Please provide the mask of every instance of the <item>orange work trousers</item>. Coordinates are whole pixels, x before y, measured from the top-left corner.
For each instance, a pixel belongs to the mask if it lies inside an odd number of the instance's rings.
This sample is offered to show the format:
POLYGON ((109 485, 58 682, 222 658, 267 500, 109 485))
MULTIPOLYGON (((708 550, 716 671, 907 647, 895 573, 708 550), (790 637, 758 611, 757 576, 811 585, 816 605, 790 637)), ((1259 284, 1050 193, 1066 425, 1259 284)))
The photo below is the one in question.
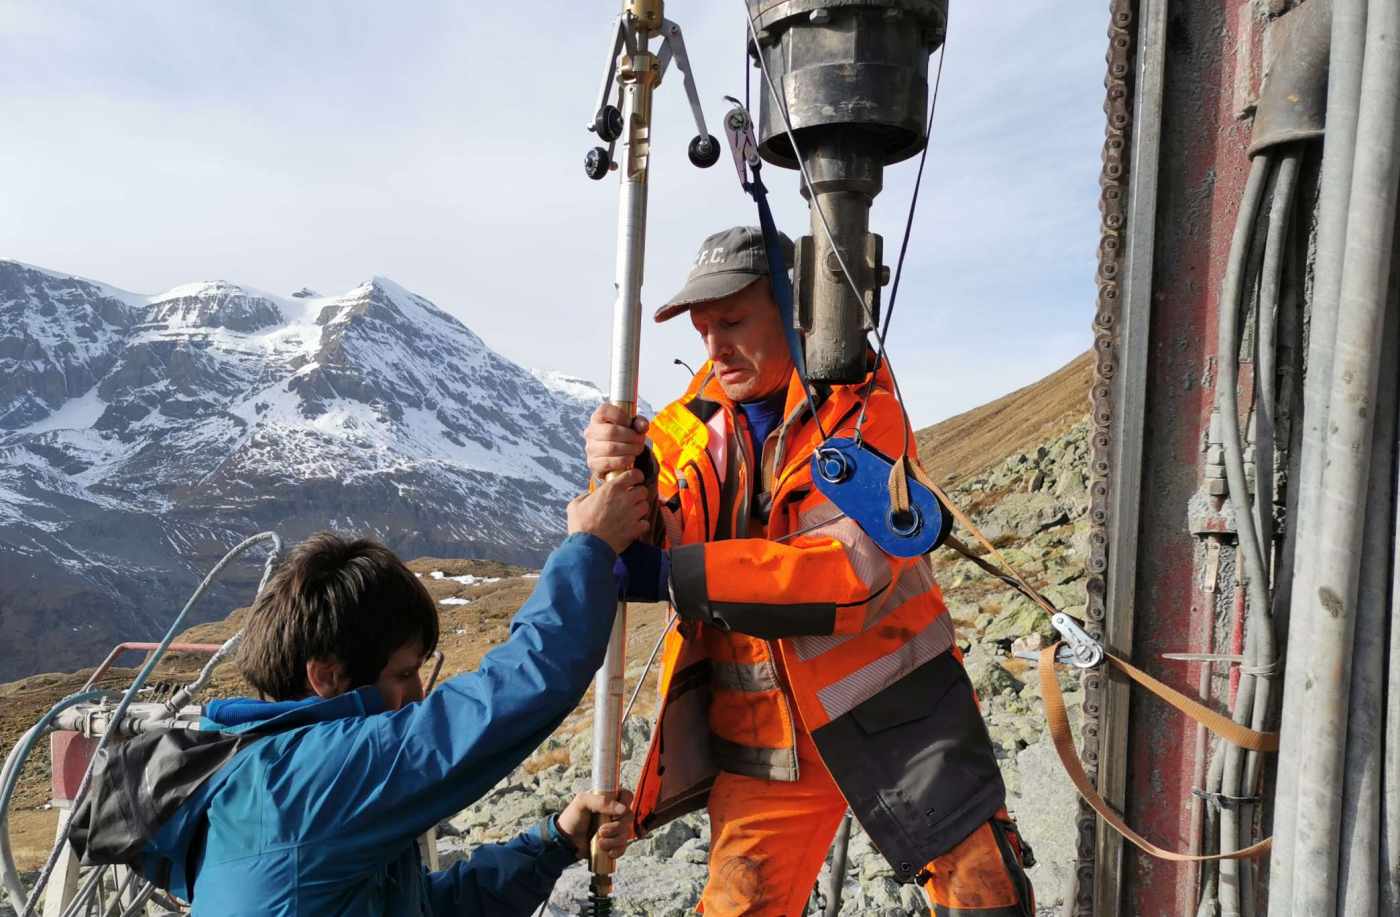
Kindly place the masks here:
MULTIPOLYGON (((805 909, 847 804, 821 760, 809 734, 798 729, 797 742, 800 779, 795 782, 770 781, 721 772, 708 798, 712 833, 708 879, 698 911, 710 917, 799 917, 805 909)), ((949 852, 928 863, 919 877, 936 917, 1020 917, 1034 914, 1033 892, 1021 866, 1021 843, 1004 809, 949 852)))

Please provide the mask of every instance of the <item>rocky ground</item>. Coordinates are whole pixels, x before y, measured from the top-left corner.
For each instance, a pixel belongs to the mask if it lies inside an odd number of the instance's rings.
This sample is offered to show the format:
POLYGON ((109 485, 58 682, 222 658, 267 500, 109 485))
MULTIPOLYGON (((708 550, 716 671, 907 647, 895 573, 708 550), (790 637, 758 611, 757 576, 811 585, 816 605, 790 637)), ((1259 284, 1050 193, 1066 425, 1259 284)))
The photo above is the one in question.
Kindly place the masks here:
MULTIPOLYGON (((948 549, 937 552, 934 561, 1011 795, 1010 806, 1038 859, 1032 873, 1041 913, 1051 913, 1064 892, 1073 850, 1076 797, 1045 734, 1037 672, 1033 664, 1012 654, 1033 651, 1055 635, 1044 612, 948 549)), ((983 444, 979 455, 1011 457, 980 468, 974 455, 940 470, 939 479, 952 482, 951 494, 1024 575, 1060 608, 1080 615, 1086 602, 1088 422, 1081 409, 1073 415, 1020 416, 999 442, 983 444)), ((438 850, 447 863, 479 844, 504 839, 562 807, 575 792, 589 785, 591 695, 532 757, 481 800, 441 826, 438 850)), ((489 648, 505 638, 509 620, 534 583, 522 569, 484 562, 427 558, 411 563, 440 605, 445 677, 474 667, 489 648)), ((636 844, 618 866, 615 907, 622 914, 673 915, 689 913, 704 884, 709 834, 703 813, 676 821, 636 844)), ((888 867, 857 827, 852 836, 841 914, 881 915, 928 913, 915 888, 896 884, 888 867)), ((54 813, 46 808, 47 761, 41 752, 27 771, 9 827, 22 868, 34 868, 45 853, 53 833, 54 813)), ((36 676, 0 688, 0 755, 51 702, 75 689, 88 673, 36 676)), ((635 685, 666 618, 662 606, 635 606, 629 624, 628 681, 635 685)), ((635 778, 654 712, 654 670, 624 731, 624 783, 635 778)), ((547 909, 551 915, 577 914, 587 891, 587 871, 581 864, 567 871, 547 909)), ((219 642, 237 629, 240 613, 193 629, 179 639, 193 642, 219 642)), ((247 687, 227 665, 210 688, 213 696, 247 694, 247 687)), ((197 669, 198 660, 174 657, 158 671, 158 678, 184 680, 197 669)), ((1076 729, 1082 698, 1075 674, 1061 671, 1060 678, 1076 729)), ((1075 363, 1056 391, 1065 403, 1083 404, 1075 363), (1077 391, 1078 402, 1058 389, 1077 391)), ((104 683, 117 687, 130 680, 131 670, 115 670, 104 683)), ((978 411, 1027 400, 1026 389, 978 411)), ((937 443, 923 432, 919 442, 926 453, 937 443)))

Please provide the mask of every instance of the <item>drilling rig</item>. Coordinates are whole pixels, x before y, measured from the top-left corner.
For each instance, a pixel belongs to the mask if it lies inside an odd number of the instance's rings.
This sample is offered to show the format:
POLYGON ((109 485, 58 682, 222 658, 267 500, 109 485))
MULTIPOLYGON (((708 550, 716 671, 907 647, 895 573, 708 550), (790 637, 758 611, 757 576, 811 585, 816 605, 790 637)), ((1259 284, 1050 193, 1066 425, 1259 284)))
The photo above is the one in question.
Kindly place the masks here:
MULTIPOLYGON (((1091 786, 1133 826, 1176 855, 1174 862, 1135 848, 1087 805, 1080 810, 1072 887, 1038 891, 1073 915, 1373 915, 1400 913, 1400 634, 1394 619, 1397 578, 1397 394, 1400 318, 1393 252, 1400 165, 1400 5, 1392 0, 1112 0, 1109 15, 1095 353, 1088 630, 1109 651, 1257 733, 1282 733, 1278 755, 1231 745, 1100 666, 1087 666, 1083 758, 1091 786)), ((884 167, 917 154, 926 143, 929 54, 945 40, 948 3, 912 0, 748 0, 750 52, 768 84, 759 118, 759 154, 771 165, 801 169, 813 230, 798 245, 792 285, 811 379, 840 385, 861 373, 888 274, 882 239, 867 232, 884 167)))

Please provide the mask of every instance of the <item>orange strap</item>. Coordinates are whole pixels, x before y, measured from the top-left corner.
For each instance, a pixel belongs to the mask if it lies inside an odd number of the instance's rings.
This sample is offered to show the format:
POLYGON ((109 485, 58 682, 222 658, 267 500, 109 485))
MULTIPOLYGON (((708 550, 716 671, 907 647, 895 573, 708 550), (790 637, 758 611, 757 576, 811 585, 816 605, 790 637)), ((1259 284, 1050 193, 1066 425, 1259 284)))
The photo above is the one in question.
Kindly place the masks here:
MULTIPOLYGON (((1152 856, 1174 862, 1200 862, 1258 857, 1270 850, 1272 838, 1266 838, 1241 850, 1211 855, 1184 854, 1156 846, 1129 827, 1120 815, 1099 795, 1086 774, 1074 748, 1066 710, 1055 672, 1058 644, 1043 649, 1040 661, 1040 680, 1046 718, 1052 741, 1064 768, 1080 795, 1100 817, 1131 843, 1152 856)), ((1106 653, 1105 660, 1219 736, 1237 745, 1259 751, 1275 751, 1278 746, 1278 733, 1260 733, 1239 725, 1169 687, 1110 653, 1106 653)))
MULTIPOLYGON (((1258 857, 1270 850, 1272 838, 1266 838, 1241 850, 1211 855, 1184 854, 1158 847, 1134 831, 1099 794, 1086 774, 1074 748, 1063 698, 1055 672, 1057 652, 1061 642, 1044 649, 1040 661, 1040 677, 1046 718, 1051 738, 1063 766, 1080 795, 1110 826, 1144 852, 1161 859, 1177 862, 1198 862, 1258 857)), ((1237 746, 1260 752, 1277 751, 1279 743, 1279 733, 1255 731, 1239 724, 1176 690, 1116 656, 1105 648, 1105 661, 1216 735, 1237 746)), ((1016 583, 1024 594, 1052 616, 1059 611, 1022 577, 985 535, 936 483, 931 480, 915 460, 908 464, 918 480, 934 492, 960 524, 967 528, 1001 565, 1005 578, 1016 583)), ((892 502, 900 497, 895 487, 908 488, 903 479, 904 462, 897 462, 898 478, 892 470, 891 480, 892 502)))

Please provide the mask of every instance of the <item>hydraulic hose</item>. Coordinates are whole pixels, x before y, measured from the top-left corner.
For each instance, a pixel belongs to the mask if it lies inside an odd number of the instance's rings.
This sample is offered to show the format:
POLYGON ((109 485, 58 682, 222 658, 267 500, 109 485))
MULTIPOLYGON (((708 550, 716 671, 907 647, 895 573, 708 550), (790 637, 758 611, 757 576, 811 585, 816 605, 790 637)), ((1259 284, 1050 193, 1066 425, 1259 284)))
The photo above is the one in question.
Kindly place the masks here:
POLYGON ((1271 562, 1273 539, 1274 463, 1277 393, 1277 332, 1281 282, 1302 153, 1296 145, 1284 149, 1275 172, 1275 182, 1268 220, 1263 262, 1260 275, 1258 311, 1255 435, 1255 521, 1264 561, 1271 562))
MULTIPOLYGON (((1203 791, 1206 804, 1204 837, 1216 836, 1219 824, 1219 816, 1222 809, 1218 802, 1218 795, 1221 791, 1226 742, 1217 738, 1213 743, 1213 752, 1203 791)), ((1201 875, 1200 899, 1196 917, 1217 917, 1219 910, 1219 863, 1204 863, 1201 875)))
MULTIPOLYGON (((1277 645, 1271 588, 1274 432, 1276 395, 1276 327, 1281 277, 1302 152, 1294 146, 1283 149, 1276 170, 1259 282, 1255 430, 1255 490, 1252 520, 1255 524, 1260 566, 1245 565, 1251 582, 1246 616, 1247 648, 1250 668, 1241 677, 1252 676, 1253 695, 1248 706, 1237 703, 1237 723, 1247 712, 1249 725, 1256 731, 1266 731, 1274 704, 1277 662, 1277 645)), ((1240 876, 1243 865, 1234 859, 1221 871, 1222 914, 1253 914, 1253 898, 1242 892, 1240 876), (1238 912, 1225 907, 1239 894, 1238 912)), ((1260 790, 1260 775, 1263 759, 1258 750, 1244 752, 1244 773, 1236 792, 1241 797, 1254 797, 1260 790)), ((1227 444, 1238 432, 1237 415, 1225 419, 1227 444)), ((1248 510, 1247 497, 1236 502, 1232 485, 1230 493, 1237 517, 1248 510)), ((1234 843, 1240 845, 1238 816, 1232 811, 1234 843)), ((1236 459, 1226 447, 1227 471, 1236 459)), ((1238 471, 1243 472, 1242 456, 1238 471)), ((1231 748, 1232 757, 1240 750, 1231 748)))
MULTIPOLYGON (((10 845, 8 825, 9 800, 0 791, 0 885, 16 911, 22 905, 25 895, 10 845)), ((37 731, 37 726, 27 731, 11 749, 0 771, 0 789, 9 784, 9 775, 20 770, 33 743, 32 734, 37 731)))
MULTIPOLYGON (((94 762, 100 758, 118 731, 117 726, 180 630, 188 613, 228 564, 255 545, 263 541, 270 541, 274 547, 280 547, 280 540, 273 532, 264 532, 245 539, 225 554, 198 586, 172 623, 161 642, 118 702, 106 732, 100 739, 87 769, 72 800, 72 806, 76 810, 90 786, 94 762)), ((22 907, 16 906, 17 917, 29 917, 33 912, 42 893, 71 834, 74 822, 70 819, 59 833, 52 851, 22 907)), ((66 698, 48 712, 38 725, 46 728, 59 711, 73 704, 106 696, 106 692, 87 692, 66 698)), ((9 796, 18 780, 17 767, 4 788, 8 791, 0 796, 0 814, 8 806, 9 796)))
MULTIPOLYGON (((1366 0, 1332 0, 1332 13, 1324 146, 1321 166, 1315 278, 1304 390, 1304 406, 1295 531, 1294 574, 1289 604, 1288 656, 1295 664, 1285 667, 1284 709, 1301 709, 1304 672, 1299 662, 1308 652, 1312 633, 1307 609, 1312 606, 1318 510, 1337 317, 1356 142, 1366 23, 1366 0)), ((1297 811, 1297 761, 1307 725, 1291 713, 1283 717, 1274 816, 1274 842, 1270 864, 1270 917, 1292 917, 1295 827, 1297 811)))
MULTIPOLYGON (((1340 878, 1339 912, 1347 917, 1377 917, 1380 911, 1380 851, 1382 763, 1386 744, 1378 741, 1385 729, 1384 695, 1389 587, 1395 557, 1391 541, 1393 522, 1396 391, 1397 376, 1392 371, 1380 379, 1375 405, 1375 427, 1370 459, 1371 473, 1365 505, 1365 526, 1362 546, 1348 715, 1338 871, 1340 878)), ((1386 320, 1381 366, 1397 366, 1396 321, 1400 317, 1393 314, 1386 320)), ((1389 301, 1396 302, 1393 288, 1389 301)))
MULTIPOLYGON (((1400 750, 1396 750, 1400 742, 1400 619, 1394 609, 1395 602, 1400 601, 1400 562, 1392 556, 1391 601, 1389 629, 1388 669, 1385 690, 1386 704, 1383 747, 1386 751, 1383 766, 1381 809, 1382 820, 1379 850, 1381 881, 1379 893, 1382 912, 1387 914, 1400 913, 1400 750)), ((1400 498, 1392 509, 1392 550, 1400 553, 1400 498)), ((1400 497, 1400 458, 1391 472, 1393 493, 1400 497)), ((1400 430, 1400 403, 1394 425, 1400 430)))
POLYGON ((50 708, 31 729, 26 732, 7 757, 3 770, 3 782, 0 786, 0 839, 0 851, 4 864, 0 864, 7 893, 17 914, 23 914, 27 906, 23 890, 8 842, 8 813, 23 767, 39 738, 46 734, 57 716, 66 709, 84 703, 91 703, 110 698, 110 692, 95 690, 75 693, 64 698, 50 708))
MULTIPOLYGON (((1255 703, 1268 704, 1274 654, 1274 643, 1268 608, 1269 593, 1268 572, 1253 515, 1245 473, 1237 389, 1239 372, 1238 352, 1240 319, 1243 312, 1244 277, 1254 228, 1272 165, 1272 155, 1266 151, 1253 159, 1236 222, 1218 309, 1217 366, 1215 407, 1219 417, 1229 494, 1238 534, 1237 555, 1246 581, 1247 599, 1246 656, 1251 664, 1241 674, 1232 717, 1237 724, 1253 723, 1255 703)), ((1240 913, 1239 861, 1225 860, 1220 863, 1220 903, 1223 917, 1234 917, 1240 913)), ((1242 797, 1245 750, 1231 745, 1227 750, 1221 791, 1227 796, 1242 797)), ((1219 852, 1240 850, 1239 810, 1233 805, 1221 809, 1219 852)))
POLYGON ((1340 829, 1349 695, 1361 550, 1380 363, 1380 345, 1386 307, 1400 170, 1396 132, 1400 103, 1400 5, 1393 0, 1372 0, 1369 5, 1356 136, 1356 156, 1349 205, 1323 466, 1325 485, 1320 492, 1314 594, 1304 594, 1298 608, 1315 623, 1301 660, 1310 689, 1298 724, 1308 731, 1306 742, 1300 742, 1292 897, 1300 914, 1335 914, 1338 900, 1338 861, 1336 839, 1340 829))

